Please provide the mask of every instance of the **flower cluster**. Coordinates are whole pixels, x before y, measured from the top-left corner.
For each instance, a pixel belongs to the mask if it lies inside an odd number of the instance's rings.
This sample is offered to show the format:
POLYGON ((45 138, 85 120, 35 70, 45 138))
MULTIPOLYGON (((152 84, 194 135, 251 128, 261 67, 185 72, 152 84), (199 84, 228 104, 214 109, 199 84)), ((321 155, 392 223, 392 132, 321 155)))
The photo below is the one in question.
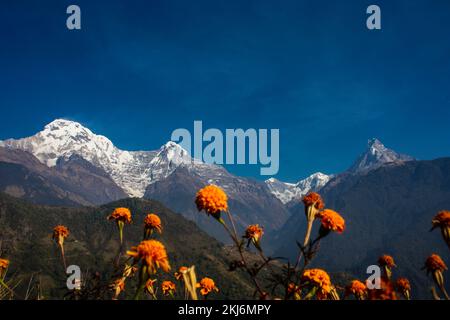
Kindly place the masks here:
MULTIPOLYGON (((331 232, 342 233, 346 230, 346 221, 338 212, 325 208, 324 202, 318 193, 310 192, 302 198, 307 220, 307 225, 304 244, 298 243, 299 254, 295 265, 288 264, 280 274, 275 274, 271 264, 275 258, 267 257, 259 244, 265 232, 258 223, 248 225, 243 234, 236 232, 243 226, 242 221, 236 224, 228 207, 228 196, 219 186, 209 185, 198 191, 195 201, 198 211, 204 211, 222 223, 225 230, 232 238, 238 258, 230 263, 230 271, 241 270, 246 271, 255 287, 255 298, 259 295, 261 299, 278 299, 276 286, 283 285, 285 299, 304 300, 314 299, 321 300, 340 300, 340 293, 344 288, 333 284, 329 275, 324 269, 310 267, 311 260, 319 249, 319 242, 331 232), (257 276, 260 270, 264 269, 271 273, 276 284, 270 291, 257 276), (319 235, 309 243, 310 234, 313 224, 316 220, 320 220, 319 235), (259 250, 249 263, 249 249, 245 247, 245 239, 259 250), (227 224, 219 217, 222 212, 227 212, 227 224), (254 258, 260 260, 255 263, 254 258)), ((119 226, 121 245, 114 261, 115 271, 123 270, 115 274, 108 282, 108 295, 116 300, 125 289, 127 279, 140 275, 134 299, 140 299, 142 293, 147 293, 153 300, 161 296, 175 298, 178 288, 180 292, 184 292, 185 298, 196 300, 200 294, 205 300, 212 292, 220 292, 214 280, 205 276, 198 283, 194 266, 182 266, 172 275, 179 283, 165 280, 170 274, 164 275, 164 280, 155 289, 155 283, 159 284, 158 271, 170 273, 171 267, 165 244, 151 237, 155 231, 161 234, 163 229, 161 218, 155 213, 148 213, 144 219, 144 238, 139 244, 126 251, 126 257, 123 256, 122 235, 124 225, 132 222, 131 211, 127 208, 116 208, 107 218, 114 221, 119 226)), ((403 277, 393 280, 392 271, 396 264, 392 256, 384 254, 378 258, 378 264, 385 272, 375 280, 376 286, 369 282, 364 283, 358 280, 351 281, 345 288, 344 298, 352 296, 358 300, 382 300, 411 299, 411 282, 403 277)), ((440 255, 432 254, 426 259, 424 269, 433 276, 433 280, 446 299, 450 299, 445 289, 443 272, 448 269, 440 255)), ((433 229, 440 228, 446 241, 450 240, 450 211, 440 211, 432 220, 433 229)), ((52 238, 60 247, 65 266, 66 265, 63 246, 65 239, 71 234, 66 226, 58 225, 53 230, 52 238)), ((9 260, 0 258, 0 285, 11 291, 4 280, 6 271, 10 264, 9 260)), ((437 290, 432 292, 437 296, 437 290)))

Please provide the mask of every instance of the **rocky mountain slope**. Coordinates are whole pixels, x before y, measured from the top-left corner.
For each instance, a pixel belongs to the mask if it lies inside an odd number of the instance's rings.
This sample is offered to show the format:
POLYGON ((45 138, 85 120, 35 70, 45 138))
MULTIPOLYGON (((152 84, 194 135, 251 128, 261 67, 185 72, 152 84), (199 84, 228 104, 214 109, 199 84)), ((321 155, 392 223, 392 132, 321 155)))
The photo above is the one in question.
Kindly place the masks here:
MULTIPOLYGON (((328 208, 332 208, 341 213, 346 220, 346 231, 341 235, 333 234, 323 240, 319 254, 315 262, 332 271, 345 270, 363 277, 367 266, 376 263, 377 257, 385 253, 393 255, 399 267, 394 272, 408 277, 412 281, 414 297, 429 298, 428 291, 429 280, 421 269, 427 256, 434 252, 439 254, 449 262, 449 253, 438 231, 430 233, 431 220, 438 211, 450 208, 450 157, 431 161, 412 161, 400 163, 392 162, 364 174, 349 174, 340 176, 326 185, 320 192, 328 208)), ((276 254, 294 259, 296 252, 296 239, 301 241, 305 231, 305 218, 303 205, 298 203, 292 209, 292 216, 280 232, 277 241, 280 246, 276 254)))
MULTIPOLYGON (((384 146, 379 140, 374 138, 369 140, 366 150, 360 155, 349 169, 338 175, 355 174, 363 174, 387 164, 391 163, 395 163, 399 164, 408 161, 414 160, 413 157, 395 152, 395 151, 384 146)), ((272 193, 281 201, 289 206, 293 205, 295 204, 290 202, 299 200, 306 194, 312 191, 317 192, 331 180, 337 176, 335 174, 329 175, 318 172, 296 183, 288 183, 280 181, 274 178, 271 178, 265 181, 272 193)))
MULTIPOLYGON (((289 217, 289 213, 286 207, 277 199, 272 195, 267 187, 264 183, 234 176, 222 169, 206 175, 196 170, 190 170, 186 167, 179 167, 170 176, 165 179, 149 185, 147 189, 144 198, 153 199, 166 203, 173 210, 179 212, 190 220, 194 221, 204 230, 218 239, 227 243, 229 242, 229 238, 221 227, 216 221, 212 220, 203 213, 198 211, 194 203, 196 192, 205 185, 213 183, 222 187, 229 197, 229 204, 230 210, 235 217, 237 226, 241 233, 247 225, 257 223, 264 227, 267 232, 275 231, 280 228, 289 217)), ((224 214, 225 221, 227 216, 224 214)))
POLYGON ((408 155, 400 154, 393 150, 386 147, 377 139, 372 139, 368 141, 368 145, 366 151, 360 155, 353 165, 349 168, 348 172, 353 173, 362 173, 370 171, 378 168, 386 164, 391 163, 400 163, 414 160, 414 158, 408 155))
POLYGON ((116 185, 106 173, 75 154, 67 158, 60 158, 54 166, 49 168, 28 152, 16 149, 8 149, 0 147, 0 191, 35 203, 72 206, 101 204, 128 197, 123 190, 116 185))

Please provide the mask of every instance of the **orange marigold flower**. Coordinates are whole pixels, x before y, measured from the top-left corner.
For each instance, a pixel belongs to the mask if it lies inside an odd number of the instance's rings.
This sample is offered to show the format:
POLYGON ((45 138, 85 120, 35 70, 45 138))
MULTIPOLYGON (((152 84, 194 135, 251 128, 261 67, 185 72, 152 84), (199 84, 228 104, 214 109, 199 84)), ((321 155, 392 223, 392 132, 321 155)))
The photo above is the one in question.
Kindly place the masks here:
POLYGON ((450 211, 441 211, 432 219, 433 227, 450 227, 450 211))
POLYGON ((161 220, 158 215, 154 214, 155 213, 151 213, 147 215, 144 221, 145 227, 145 229, 152 233, 153 230, 157 230, 160 233, 162 233, 162 229, 161 220))
POLYGON ((260 240, 264 233, 262 228, 257 224, 253 225, 249 225, 246 230, 245 233, 244 238, 254 241, 256 244, 260 240))
POLYGON ((407 290, 411 290, 411 288, 409 280, 405 278, 398 278, 396 282, 396 286, 400 291, 407 290))
POLYGON ((302 282, 307 282, 313 286, 317 287, 319 289, 318 294, 319 292, 319 296, 326 296, 331 292, 332 286, 331 281, 329 276, 324 270, 320 269, 307 269, 309 270, 305 270, 302 276, 302 282))
POLYGON ((409 280, 405 278, 398 278, 395 285, 398 291, 408 300, 410 299, 411 286, 409 280))
POLYGON ((205 277, 198 283, 196 285, 197 288, 201 288, 200 292, 201 294, 201 295, 205 296, 209 295, 212 291, 216 291, 217 293, 219 291, 217 287, 216 288, 215 283, 211 278, 205 277))
POLYGON ((154 274, 159 267, 166 272, 170 271, 170 266, 166 250, 163 244, 156 240, 143 240, 138 246, 134 247, 133 246, 131 251, 127 251, 127 254, 135 259, 135 262, 142 260, 144 264, 148 267, 148 274, 154 274))
POLYGON ((69 235, 69 231, 68 228, 62 225, 59 225, 54 228, 52 237, 58 244, 58 245, 62 247, 64 243, 65 237, 66 239, 69 235))
POLYGON ((53 239, 58 240, 60 236, 61 237, 66 238, 69 236, 69 232, 68 228, 62 225, 59 225, 55 227, 53 231, 53 239))
POLYGON ((124 208, 120 207, 122 208, 116 208, 108 218, 108 220, 114 220, 118 222, 129 223, 127 224, 131 223, 131 213, 129 209, 128 208, 124 208))
POLYGON ((444 240, 447 244, 450 249, 450 211, 441 211, 433 218, 432 222, 433 226, 431 230, 431 231, 438 227, 441 229, 441 233, 444 240))
POLYGON ((198 191, 195 201, 197 207, 199 211, 205 210, 206 213, 218 217, 221 211, 228 211, 228 199, 226 193, 222 189, 217 186, 213 185, 209 185, 198 191))
POLYGON ((177 273, 176 271, 174 275, 177 280, 181 280, 183 276, 183 272, 184 273, 188 271, 188 267, 183 266, 179 268, 179 269, 177 273))
POLYGON ((174 294, 176 289, 176 285, 173 282, 169 281, 163 281, 161 285, 161 287, 163 295, 172 295, 174 294))
POLYGON ((340 300, 340 298, 335 287, 332 285, 329 293, 326 293, 326 292, 322 290, 318 290, 316 294, 317 301, 318 300, 340 300))
POLYGON ((6 269, 7 270, 10 263, 9 260, 0 258, 0 279, 1 281, 4 277, 6 273, 6 269))
POLYGON ((359 299, 362 299, 367 293, 367 288, 365 284, 358 280, 353 280, 350 284, 350 285, 346 287, 346 295, 348 295, 352 294, 359 299))
POLYGON ((380 289, 373 289, 369 290, 369 296, 370 300, 397 300, 397 298, 392 282, 387 279, 381 276, 380 281, 380 289))
POLYGON ((321 218, 321 223, 323 228, 327 230, 334 231, 341 233, 345 230, 345 221, 341 215, 340 215, 336 212, 330 209, 326 209, 319 213, 318 217, 321 218))
POLYGON ((440 256, 436 254, 432 254, 432 255, 428 257, 425 263, 425 266, 428 272, 440 271, 441 272, 448 269, 446 265, 440 256))
POLYGON ((383 256, 379 257, 378 262, 380 266, 385 267, 385 266, 390 268, 395 267, 396 267, 396 265, 392 256, 388 255, 381 255, 383 256))
POLYGON ((10 260, 0 258, 0 270, 2 269, 4 270, 8 268, 10 262, 8 261, 10 260))
POLYGON ((310 192, 310 193, 303 197, 302 202, 304 203, 305 207, 308 207, 314 205, 315 208, 319 210, 322 210, 324 207, 324 203, 321 197, 318 193, 314 192, 310 192))

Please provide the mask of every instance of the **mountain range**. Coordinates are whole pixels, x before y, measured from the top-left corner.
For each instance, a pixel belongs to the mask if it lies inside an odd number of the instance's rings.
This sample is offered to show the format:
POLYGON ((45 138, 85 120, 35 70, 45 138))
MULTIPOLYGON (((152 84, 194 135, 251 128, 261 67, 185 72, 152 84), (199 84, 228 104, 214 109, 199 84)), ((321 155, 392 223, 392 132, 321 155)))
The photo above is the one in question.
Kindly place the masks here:
POLYGON ((169 141, 155 151, 124 151, 119 149, 106 137, 97 135, 79 123, 62 119, 58 119, 48 124, 41 132, 33 136, 17 140, 11 139, 0 141, 0 168, 5 167, 3 175, 9 177, 0 183, 1 191, 40 204, 76 205, 98 205, 128 197, 137 197, 162 201, 170 208, 197 222, 204 230, 222 240, 228 239, 224 231, 208 218, 198 214, 193 202, 196 191, 208 184, 216 184, 222 187, 230 198, 230 208, 235 216, 237 225, 242 228, 249 224, 258 222, 265 225, 268 232, 279 229, 289 217, 289 211, 271 192, 267 185, 263 182, 233 175, 221 166, 203 163, 191 157, 188 152, 176 143, 169 141), (83 172, 91 176, 89 184, 85 184, 82 190, 76 188, 83 172), (77 171, 73 164, 76 160, 78 165, 77 171), (12 171, 11 162, 16 166, 12 171), (62 174, 68 171, 72 174, 62 174))
MULTIPOLYGON (((223 188, 229 197, 231 211, 235 215, 238 227, 243 228, 249 224, 256 223, 263 225, 268 233, 275 232, 283 226, 291 215, 290 207, 309 191, 318 191, 334 179, 336 175, 328 175, 318 172, 296 183, 286 183, 273 178, 263 181, 236 176, 230 173, 222 166, 204 163, 191 157, 181 146, 171 141, 152 151, 127 151, 118 149, 107 137, 95 134, 89 129, 77 122, 61 119, 56 119, 45 126, 43 130, 30 137, 0 141, 0 171, 3 179, 0 183, 0 191, 39 204, 75 206, 80 205, 99 205, 128 197, 134 197, 159 200, 175 211, 194 221, 203 229, 220 240, 225 241, 227 236, 222 229, 204 215, 199 215, 193 201, 196 191, 208 184, 216 184, 223 188)), ((347 173, 355 174, 367 172, 387 163, 408 161, 413 158, 396 153, 386 147, 379 141, 375 139, 369 141, 368 150, 359 158, 347 173)))
POLYGON ((412 279, 414 291, 427 285, 427 280, 420 270, 425 255, 434 252, 446 252, 438 233, 428 233, 431 219, 437 211, 450 208, 450 159, 446 158, 429 161, 421 161, 387 148, 377 139, 370 139, 366 149, 345 172, 328 174, 318 172, 295 183, 287 183, 273 178, 263 181, 233 175, 221 166, 202 162, 191 157, 188 152, 170 140, 155 151, 126 151, 118 149, 108 138, 94 133, 77 122, 59 119, 47 124, 44 129, 32 137, 0 141, 0 191, 36 204, 67 206, 96 206, 127 198, 139 198, 156 200, 191 221, 219 241, 227 242, 227 236, 215 221, 197 211, 194 201, 196 191, 207 184, 215 184, 223 188, 229 197, 230 210, 236 218, 237 226, 240 231, 249 224, 258 223, 265 228, 264 245, 272 253, 289 259, 296 257, 296 241, 301 241, 306 226, 301 197, 310 191, 320 192, 328 207, 339 211, 347 221, 347 229, 343 235, 331 235, 333 241, 326 240, 315 262, 335 271, 347 271, 362 277, 367 266, 376 262, 377 257, 384 253, 391 253, 398 259, 399 271, 412 279))
MULTIPOLYGON (((196 191, 207 184, 216 184, 223 188, 230 198, 230 207, 237 220, 237 225, 243 228, 249 224, 257 222, 265 226, 267 232, 279 230, 290 216, 289 203, 294 203, 309 191, 318 191, 335 177, 318 172, 296 183, 286 183, 272 178, 263 182, 233 175, 221 166, 202 162, 191 157, 187 151, 172 141, 167 142, 157 150, 149 151, 127 151, 118 149, 107 137, 95 134, 89 129, 77 122, 61 119, 56 119, 45 126, 43 130, 30 137, 0 141, 0 169, 4 178, 0 184, 0 190, 8 194, 26 199, 38 204, 67 205, 71 206, 84 205, 98 205, 128 197, 135 197, 160 200, 173 210, 198 223, 200 227, 221 240, 228 239, 223 230, 206 217, 199 215, 193 201, 196 191)), ((389 162, 405 161, 413 158, 397 154, 375 139, 370 141, 368 149, 348 171, 354 173, 369 171, 389 162)))

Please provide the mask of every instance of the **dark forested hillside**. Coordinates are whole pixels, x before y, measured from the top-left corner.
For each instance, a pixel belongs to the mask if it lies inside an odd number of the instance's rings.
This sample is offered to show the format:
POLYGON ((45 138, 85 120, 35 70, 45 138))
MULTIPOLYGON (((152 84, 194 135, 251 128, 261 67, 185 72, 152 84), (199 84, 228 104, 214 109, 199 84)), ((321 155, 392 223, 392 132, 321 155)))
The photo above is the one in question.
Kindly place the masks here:
MULTIPOLYGON (((220 290, 214 297, 219 298, 251 298, 252 292, 249 281, 242 273, 227 271, 230 261, 228 252, 223 245, 199 229, 194 223, 167 209, 159 202, 136 199, 129 199, 94 208, 76 208, 48 207, 33 205, 0 193, 0 248, 1 256, 10 259, 9 277, 19 280, 26 285, 31 275, 41 279, 44 298, 62 298, 66 281, 58 250, 51 238, 53 227, 59 224, 65 224, 70 230, 70 235, 65 244, 67 263, 80 265, 82 271, 99 271, 104 282, 113 273, 112 263, 119 247, 118 234, 114 223, 106 219, 115 207, 128 207, 133 215, 133 223, 124 227, 125 248, 138 244, 143 237, 143 219, 148 212, 155 212, 160 216, 163 226, 163 235, 154 235, 165 244, 173 271, 174 273, 182 265, 195 265, 198 277, 208 276, 214 279, 220 290)), ((130 288, 126 291, 132 293, 134 289, 130 288)))

